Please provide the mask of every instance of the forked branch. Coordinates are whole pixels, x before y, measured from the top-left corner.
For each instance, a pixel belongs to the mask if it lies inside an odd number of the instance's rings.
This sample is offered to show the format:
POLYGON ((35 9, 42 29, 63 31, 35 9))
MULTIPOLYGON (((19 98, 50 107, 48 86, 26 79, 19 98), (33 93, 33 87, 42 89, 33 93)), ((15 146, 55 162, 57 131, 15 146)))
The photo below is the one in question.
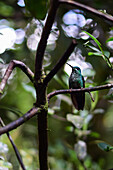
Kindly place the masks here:
POLYGON ((69 57, 73 51, 75 47, 77 44, 76 40, 73 40, 72 42, 64 54, 55 66, 46 77, 44 80, 44 84, 48 84, 48 83, 53 77, 61 68, 66 62, 69 57))
POLYGON ((10 76, 12 72, 15 67, 19 67, 28 77, 33 83, 34 78, 34 74, 23 62, 15 60, 12 60, 9 64, 8 68, 7 68, 3 78, 0 84, 0 93, 2 93, 4 89, 8 79, 10 76))

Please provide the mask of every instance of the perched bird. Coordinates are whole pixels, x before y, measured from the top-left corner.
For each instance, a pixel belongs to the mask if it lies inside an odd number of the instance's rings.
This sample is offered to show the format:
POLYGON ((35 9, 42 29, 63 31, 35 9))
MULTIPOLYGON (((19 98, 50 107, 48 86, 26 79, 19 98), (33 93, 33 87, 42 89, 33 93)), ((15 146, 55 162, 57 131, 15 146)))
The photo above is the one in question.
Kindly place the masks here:
MULTIPOLYGON (((72 72, 69 78, 69 88, 72 89, 78 89, 83 88, 85 87, 85 83, 84 78, 81 73, 81 69, 80 68, 76 66, 77 67, 72 67, 71 65, 67 63, 72 69, 72 72)), ((76 109, 79 110, 83 110, 85 102, 85 92, 75 92, 77 93, 72 92, 71 95, 72 102, 76 109)))

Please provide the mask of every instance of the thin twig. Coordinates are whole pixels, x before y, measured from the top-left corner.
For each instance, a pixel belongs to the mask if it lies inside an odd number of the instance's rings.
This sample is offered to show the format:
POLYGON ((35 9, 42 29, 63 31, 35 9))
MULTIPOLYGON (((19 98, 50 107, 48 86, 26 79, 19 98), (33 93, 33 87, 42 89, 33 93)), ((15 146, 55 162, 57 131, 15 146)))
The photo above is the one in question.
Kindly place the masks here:
POLYGON ((40 112, 40 108, 34 107, 31 109, 25 114, 21 117, 14 121, 4 127, 0 128, 0 135, 1 135, 10 131, 17 128, 17 127, 21 125, 25 122, 30 119, 38 113, 39 110, 40 112))
POLYGON ((44 27, 43 30, 40 41, 38 45, 36 56, 35 65, 35 81, 38 82, 36 81, 40 80, 42 72, 42 66, 44 54, 46 48, 47 42, 47 40, 49 36, 53 23, 55 18, 59 3, 58 4, 58 0, 53 0, 51 4, 49 5, 51 5, 49 10, 46 22, 44 27))
POLYGON ((90 96, 92 101, 94 102, 94 99, 90 91, 88 92, 90 96))
MULTIPOLYGON (((8 139, 9 137, 9 140, 11 143, 16 155, 18 160, 20 164, 22 169, 25 170, 26 170, 25 166, 24 165, 20 154, 15 144, 14 143, 13 139, 12 138, 9 133, 8 131, 7 134, 6 132, 8 139)), ((1 118, 0 116, 0 123, 2 127, 5 127, 5 125, 2 119, 1 118)))
POLYGON ((61 4, 65 4, 74 6, 78 8, 86 11, 98 16, 99 17, 103 18, 109 21, 113 22, 113 16, 110 15, 106 13, 104 13, 100 11, 88 6, 84 4, 82 4, 78 2, 70 0, 59 0, 60 5, 61 4))
POLYGON ((15 67, 19 67, 29 78, 33 83, 34 74, 23 62, 15 60, 12 60, 9 64, 8 68, 7 68, 2 80, 0 84, 0 92, 2 95, 3 89, 4 89, 8 79, 10 76, 12 72, 15 67))
POLYGON ((113 84, 108 84, 106 85, 99 86, 86 88, 78 89, 72 89, 58 90, 54 91, 50 93, 49 93, 47 97, 48 97, 48 100, 52 98, 54 96, 61 94, 71 93, 76 92, 81 92, 82 91, 90 93, 88 92, 91 91, 89 92, 94 91, 101 90, 113 88, 113 84))
POLYGON ((44 80, 44 84, 48 84, 48 83, 53 77, 61 68, 66 62, 70 55, 73 51, 75 47, 77 44, 76 40, 73 40, 72 42, 64 54, 61 58, 57 63, 55 66, 46 77, 44 80))

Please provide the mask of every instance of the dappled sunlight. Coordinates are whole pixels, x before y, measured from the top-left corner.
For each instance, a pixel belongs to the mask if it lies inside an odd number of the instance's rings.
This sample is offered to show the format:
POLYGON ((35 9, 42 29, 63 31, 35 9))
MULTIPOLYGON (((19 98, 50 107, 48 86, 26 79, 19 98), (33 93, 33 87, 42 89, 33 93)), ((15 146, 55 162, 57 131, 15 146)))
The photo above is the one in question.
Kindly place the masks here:
MULTIPOLYGON (((65 13, 62 20, 63 20, 62 28, 64 32, 67 37, 73 37, 71 38, 81 39, 79 38, 86 40, 89 38, 89 35, 88 35, 84 32, 81 31, 84 30, 88 29, 97 25, 97 24, 92 21, 94 20, 90 18, 86 19, 84 15, 83 11, 79 10, 70 10, 69 12, 65 13)), ((99 35, 99 31, 97 30, 98 31, 94 31, 94 36, 97 38, 99 35)))
MULTIPOLYGON (((40 40, 42 31, 45 21, 46 20, 42 21, 39 21, 35 19, 34 18, 31 22, 31 24, 28 24, 26 28, 26 36, 28 37, 27 44, 28 48, 33 51, 36 51, 36 49, 40 40), (29 33, 31 28, 32 29, 34 30, 34 33, 31 34, 29 33)), ((47 43, 47 49, 50 50, 54 50, 56 46, 56 40, 57 40, 59 35, 59 31, 55 22, 52 27, 52 30, 49 36, 47 43)))
MULTIPOLYGON (((70 11, 65 14, 64 14, 63 18, 63 22, 67 25, 78 25, 76 26, 81 27, 85 26, 86 22, 86 20, 84 16, 84 15, 78 13, 77 14, 75 10, 70 10, 70 11)), ((79 12, 81 12, 80 10, 79 12)))
POLYGON ((17 4, 22 7, 26 7, 25 6, 24 0, 18 0, 17 4))
POLYGON ((8 26, 4 27, 6 26, 1 26, 0 29, 0 53, 6 52, 5 51, 6 49, 10 49, 13 48, 14 44, 16 40, 16 34, 13 28, 7 27, 8 26))
POLYGON ((5 51, 11 49, 15 49, 15 44, 21 44, 23 42, 25 35, 25 31, 23 29, 19 29, 15 30, 7 25, 9 25, 9 22, 6 20, 0 20, 0 54, 4 53, 5 51))
MULTIPOLYGON (((80 68, 82 72, 86 70, 87 69, 92 69, 93 68, 91 64, 85 61, 81 54, 81 53, 78 49, 78 52, 76 53, 73 52, 71 55, 69 60, 68 63, 73 66, 77 66, 80 67, 80 68)), ((67 74, 70 75, 72 70, 66 63, 64 69, 67 74)), ((86 74, 85 76, 87 76, 86 74)))

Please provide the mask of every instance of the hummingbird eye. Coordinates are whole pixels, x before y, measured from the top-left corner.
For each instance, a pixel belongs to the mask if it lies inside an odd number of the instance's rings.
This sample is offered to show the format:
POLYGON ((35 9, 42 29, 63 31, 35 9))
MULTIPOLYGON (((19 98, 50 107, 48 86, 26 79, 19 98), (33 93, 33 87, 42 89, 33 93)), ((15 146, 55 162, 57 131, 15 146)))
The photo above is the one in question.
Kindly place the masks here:
POLYGON ((80 68, 76 66, 76 67, 73 68, 77 70, 81 73, 81 69, 80 68))
POLYGON ((81 73, 81 69, 80 68, 76 66, 76 67, 73 68, 78 71, 80 73, 81 73))

